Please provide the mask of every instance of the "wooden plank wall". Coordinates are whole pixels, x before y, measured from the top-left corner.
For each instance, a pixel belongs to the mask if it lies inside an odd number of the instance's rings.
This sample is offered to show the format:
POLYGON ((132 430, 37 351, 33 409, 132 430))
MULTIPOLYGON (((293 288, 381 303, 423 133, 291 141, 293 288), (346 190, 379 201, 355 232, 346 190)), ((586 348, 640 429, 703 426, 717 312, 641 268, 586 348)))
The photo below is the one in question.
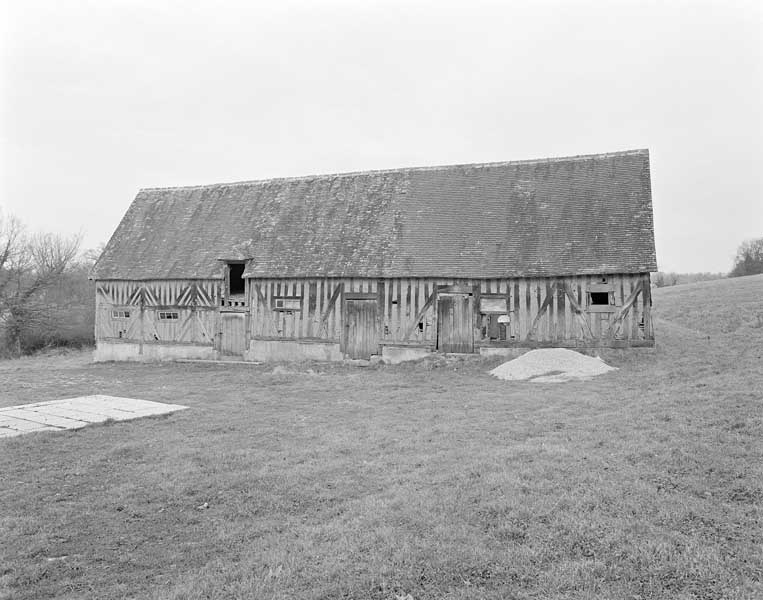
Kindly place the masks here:
MULTIPOLYGON (((436 341, 436 302, 427 303, 437 287, 450 285, 471 286, 475 289, 475 342, 480 343, 485 319, 479 313, 479 296, 485 294, 505 296, 511 321, 505 344, 569 342, 583 346, 592 339, 607 339, 620 310, 643 279, 649 287, 649 276, 640 274, 606 275, 615 292, 615 311, 608 313, 590 313, 586 310, 590 286, 601 282, 600 276, 466 280, 425 278, 402 278, 380 280, 359 278, 281 279, 255 279, 250 281, 249 305, 251 309, 250 334, 253 339, 292 339, 341 341, 341 293, 374 293, 378 296, 380 341, 390 343, 408 343, 416 345, 433 345, 436 341), (300 309, 291 311, 273 311, 274 297, 300 297, 300 309), (577 315, 568 293, 583 311, 577 315)), ((626 313, 612 338, 619 340, 636 340, 651 339, 651 324, 648 318, 646 326, 639 327, 649 298, 642 293, 626 313)))
MULTIPOLYGON (((639 292, 637 301, 626 311, 619 328, 615 322, 619 313, 634 290, 644 282, 648 290, 650 285, 648 275, 636 274, 606 275, 607 282, 613 287, 615 298, 614 311, 609 313, 595 313, 587 311, 588 291, 591 285, 601 283, 601 276, 573 276, 561 278, 520 278, 504 280, 493 279, 480 281, 480 294, 504 294, 507 298, 511 322, 507 342, 535 341, 547 343, 567 341, 584 343, 592 338, 605 340, 611 332, 613 338, 619 340, 637 340, 652 339, 649 312, 649 296, 639 292), (580 315, 576 314, 570 295, 582 310, 580 315), (646 325, 641 327, 641 318, 647 314, 646 325), (614 322, 616 334, 610 328, 614 322), (538 314, 542 307, 544 312, 538 314)), ((484 323, 481 319, 475 331, 475 339, 481 339, 484 323)))
POLYGON ((220 300, 220 280, 151 280, 147 281, 96 281, 96 320, 95 331, 96 339, 121 339, 129 341, 176 343, 213 344, 218 327, 217 320, 217 311, 220 300), (112 319, 112 310, 125 310, 130 312, 129 319, 112 319), (159 319, 159 312, 178 312, 178 319, 164 320, 159 319))
MULTIPOLYGON (((610 313, 587 312, 587 293, 591 285, 601 281, 598 276, 466 280, 427 278, 399 278, 382 280, 362 278, 251 279, 248 286, 249 334, 254 339, 295 339, 340 341, 342 293, 371 293, 377 295, 380 342, 433 346, 436 342, 436 303, 431 299, 438 286, 471 286, 475 291, 474 342, 497 344, 481 339, 485 320, 479 312, 481 294, 499 295, 506 298, 510 319, 507 340, 496 345, 570 342, 574 345, 584 345, 593 339, 612 339, 629 341, 652 340, 652 333, 648 274, 606 275, 615 292, 615 311, 610 313), (300 310, 273 311, 273 297, 300 297, 300 310), (648 293, 641 292, 620 321, 617 316, 637 287, 645 285, 648 293), (582 307, 582 313, 577 314, 573 306, 582 307)), ((212 344, 219 329, 218 312, 221 301, 221 280, 156 280, 152 281, 96 281, 96 339, 120 339, 212 344), (158 320, 158 312, 165 309, 179 312, 179 320, 158 320), (121 308, 130 310, 130 319, 112 319, 110 311, 121 308)))
POLYGON ((408 331, 412 329, 407 342, 433 345, 436 339, 435 318, 435 306, 433 302, 421 316, 420 321, 415 319, 438 285, 453 285, 457 280, 449 279, 408 279, 322 278, 318 279, 258 279, 250 281, 251 337, 257 339, 315 339, 341 341, 341 293, 377 293, 379 304, 378 314, 381 341, 403 341, 408 331), (293 311, 272 311, 273 297, 301 297, 301 309, 293 311), (332 305, 331 300, 338 287, 342 290, 332 305), (417 326, 419 322, 423 323, 421 329, 417 326))

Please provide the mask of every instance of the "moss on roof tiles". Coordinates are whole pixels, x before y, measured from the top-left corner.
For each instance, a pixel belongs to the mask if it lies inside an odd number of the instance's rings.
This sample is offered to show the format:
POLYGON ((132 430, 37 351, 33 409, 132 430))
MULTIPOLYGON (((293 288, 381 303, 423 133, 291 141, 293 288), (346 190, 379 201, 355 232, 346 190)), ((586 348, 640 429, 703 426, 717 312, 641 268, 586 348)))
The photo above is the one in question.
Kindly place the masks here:
POLYGON ((656 271, 648 151, 640 150, 617 153, 528 161, 377 171, 176 188, 141 189, 107 246, 93 273, 96 279, 219 278, 221 258, 248 258, 246 275, 268 277, 327 276, 390 277, 475 277, 540 276, 613 272, 656 271))

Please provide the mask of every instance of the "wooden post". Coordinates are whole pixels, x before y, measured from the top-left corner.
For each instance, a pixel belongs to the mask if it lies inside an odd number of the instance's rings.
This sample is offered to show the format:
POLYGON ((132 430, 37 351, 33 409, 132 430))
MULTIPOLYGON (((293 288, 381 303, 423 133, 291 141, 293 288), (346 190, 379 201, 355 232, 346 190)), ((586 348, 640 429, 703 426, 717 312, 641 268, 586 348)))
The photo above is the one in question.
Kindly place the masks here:
POLYGON ((250 284, 250 280, 247 276, 245 279, 245 307, 246 311, 245 316, 245 346, 244 348, 245 352, 249 350, 251 338, 251 320, 252 302, 250 284))
POLYGON ((143 350, 144 340, 144 324, 145 302, 145 288, 142 286, 140 294, 140 308, 139 312, 140 316, 140 322, 139 333, 140 337, 139 346, 139 355, 143 355, 144 349, 143 350))
POLYGON ((653 339, 653 334, 651 322, 651 282, 649 273, 645 273, 642 277, 641 285, 644 305, 643 317, 644 321, 644 338, 648 340, 653 339))

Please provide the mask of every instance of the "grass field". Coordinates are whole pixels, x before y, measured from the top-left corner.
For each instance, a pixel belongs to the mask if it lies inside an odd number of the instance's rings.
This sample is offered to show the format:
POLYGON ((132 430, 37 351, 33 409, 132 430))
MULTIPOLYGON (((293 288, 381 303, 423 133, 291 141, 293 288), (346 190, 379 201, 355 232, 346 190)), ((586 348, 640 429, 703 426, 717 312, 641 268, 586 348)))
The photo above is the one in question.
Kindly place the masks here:
POLYGON ((317 364, 286 366, 273 374, 273 365, 91 364, 83 353, 0 362, 1 406, 98 393, 185 404, 192 409, 157 418, 0 440, 0 597, 9 599, 80 598, 259 599, 328 598, 393 600, 406 594, 418 599, 543 598, 763 598, 763 276, 666 288, 654 291, 656 349, 601 353, 618 370, 587 382, 556 384, 508 383, 485 374, 501 360, 470 359, 366 368, 317 364))

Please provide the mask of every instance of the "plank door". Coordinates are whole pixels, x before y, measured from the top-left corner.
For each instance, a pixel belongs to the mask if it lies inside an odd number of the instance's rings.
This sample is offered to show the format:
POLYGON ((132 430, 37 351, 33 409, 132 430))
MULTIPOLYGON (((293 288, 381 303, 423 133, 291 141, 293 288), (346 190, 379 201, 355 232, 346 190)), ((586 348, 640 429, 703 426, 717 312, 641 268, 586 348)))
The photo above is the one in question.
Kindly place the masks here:
POLYGON ((474 353, 473 308, 473 296, 465 293, 441 293, 438 298, 438 336, 437 347, 441 352, 456 353, 474 353))
POLYGON ((221 329, 220 352, 227 355, 243 355, 246 348, 245 313, 241 312, 220 312, 221 324, 221 329))
POLYGON ((344 348, 345 355, 353 359, 368 359, 372 355, 378 353, 379 346, 377 322, 377 299, 366 298, 362 299, 345 299, 344 348))

